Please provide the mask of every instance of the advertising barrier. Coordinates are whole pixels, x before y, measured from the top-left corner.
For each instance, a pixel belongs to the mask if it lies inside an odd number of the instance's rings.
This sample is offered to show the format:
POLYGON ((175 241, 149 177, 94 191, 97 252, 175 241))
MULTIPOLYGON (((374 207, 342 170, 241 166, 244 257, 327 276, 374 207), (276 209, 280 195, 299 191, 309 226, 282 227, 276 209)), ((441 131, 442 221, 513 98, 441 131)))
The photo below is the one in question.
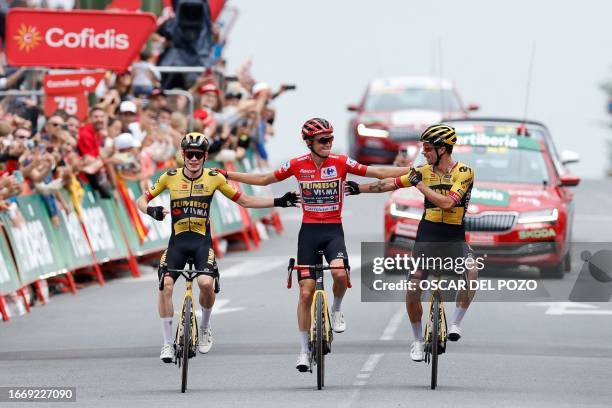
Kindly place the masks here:
MULTIPOLYGON (((100 285, 104 282, 99 266, 105 262, 127 259, 132 269, 137 267, 133 257, 147 255, 162 251, 166 248, 171 232, 171 217, 167 216, 164 221, 158 222, 147 216, 140 217, 148 232, 141 243, 124 201, 117 202, 113 199, 102 199, 86 184, 82 205, 81 219, 75 210, 61 211, 58 225, 54 226, 41 196, 36 194, 17 197, 17 205, 26 223, 19 227, 15 226, 6 212, 0 213, 0 220, 6 233, 0 236, 0 311, 4 320, 8 319, 5 309, 3 296, 18 291, 33 283, 37 285, 41 279, 67 274, 71 289, 75 290, 70 272, 91 267, 95 269, 100 285)), ((210 216, 213 238, 237 234, 239 239, 244 241, 247 249, 251 249, 249 237, 258 245, 258 237, 253 235, 254 221, 275 214, 273 209, 265 209, 248 211, 219 193, 214 195, 210 216)), ((126 181, 125 185, 129 198, 134 201, 143 193, 139 181, 126 181)), ((238 163, 230 163, 225 167, 241 171, 253 171, 255 167, 252 158, 247 158, 238 163)), ((234 183, 247 194, 271 196, 270 189, 234 183)), ((151 201, 151 205, 170 207, 170 194, 166 191, 151 201)), ((166 170, 160 170, 153 175, 150 181, 154 183, 166 170)), ((64 201, 70 204, 69 192, 61 190, 64 201)), ((207 167, 224 167, 220 162, 207 162, 207 167)), ((132 270, 133 276, 139 276, 138 271, 132 270)))
POLYGON ((14 292, 22 286, 18 274, 16 266, 3 233, 0 237, 0 295, 14 292))

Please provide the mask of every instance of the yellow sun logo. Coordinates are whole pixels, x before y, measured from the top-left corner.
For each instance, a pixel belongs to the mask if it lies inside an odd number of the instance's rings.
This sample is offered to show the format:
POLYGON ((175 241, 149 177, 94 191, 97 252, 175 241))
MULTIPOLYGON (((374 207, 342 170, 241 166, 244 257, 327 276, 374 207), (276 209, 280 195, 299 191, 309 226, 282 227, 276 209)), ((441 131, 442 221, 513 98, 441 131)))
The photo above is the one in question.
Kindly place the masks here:
POLYGON ((19 46, 19 51, 24 51, 24 50, 28 53, 34 48, 38 46, 42 42, 42 37, 35 26, 26 26, 25 24, 21 24, 19 29, 18 34, 13 37, 19 46))

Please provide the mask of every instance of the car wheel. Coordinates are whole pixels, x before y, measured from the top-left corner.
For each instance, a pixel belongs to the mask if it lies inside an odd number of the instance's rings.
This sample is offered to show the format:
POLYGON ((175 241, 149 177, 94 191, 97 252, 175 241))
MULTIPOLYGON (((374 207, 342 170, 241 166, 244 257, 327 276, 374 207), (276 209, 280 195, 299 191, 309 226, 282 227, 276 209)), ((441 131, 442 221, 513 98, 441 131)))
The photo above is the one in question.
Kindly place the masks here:
POLYGON ((563 279, 565 272, 565 260, 557 264, 549 267, 540 267, 540 274, 541 278, 552 279, 563 279))

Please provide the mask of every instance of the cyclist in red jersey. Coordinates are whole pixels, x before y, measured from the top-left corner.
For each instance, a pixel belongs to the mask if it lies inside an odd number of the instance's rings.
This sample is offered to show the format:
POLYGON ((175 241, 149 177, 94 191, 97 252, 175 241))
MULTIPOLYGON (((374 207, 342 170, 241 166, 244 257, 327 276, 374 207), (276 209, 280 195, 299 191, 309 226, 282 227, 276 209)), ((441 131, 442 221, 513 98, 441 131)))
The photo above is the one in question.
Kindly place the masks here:
MULTIPOLYGON (((292 176, 296 178, 300 187, 303 218, 298 238, 298 264, 316 264, 318 250, 323 250, 328 263, 333 266, 343 266, 343 258, 348 258, 345 246, 341 215, 345 189, 358 188, 355 182, 345 180, 348 173, 356 175, 381 179, 389 177, 397 177, 409 173, 410 167, 370 167, 361 164, 344 155, 331 154, 332 143, 334 139, 332 126, 327 120, 319 118, 311 118, 303 124, 301 133, 310 153, 289 160, 274 172, 256 174, 250 173, 222 172, 231 180, 254 185, 267 185, 284 180, 292 176)), ((315 287, 315 282, 309 271, 299 271, 298 276, 300 294, 297 312, 301 344, 301 348, 296 367, 301 373, 309 369, 309 346, 310 310, 315 287)), ((343 332, 347 326, 341 309, 341 303, 347 288, 346 274, 341 270, 332 271, 333 282, 332 329, 337 333, 343 332)))

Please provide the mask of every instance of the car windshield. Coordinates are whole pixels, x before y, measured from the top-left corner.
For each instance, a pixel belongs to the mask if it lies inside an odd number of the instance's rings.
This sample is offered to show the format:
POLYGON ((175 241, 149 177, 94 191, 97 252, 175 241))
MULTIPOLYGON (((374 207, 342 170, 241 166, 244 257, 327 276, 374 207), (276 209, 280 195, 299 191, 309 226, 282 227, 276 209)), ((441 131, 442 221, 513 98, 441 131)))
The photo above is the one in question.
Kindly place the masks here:
MULTIPOLYGON (((501 146, 482 146, 456 145, 453 151, 453 159, 466 164, 474 169, 476 182, 483 181, 510 183, 541 184, 550 182, 550 178, 544 157, 541 151, 536 149, 512 148, 501 146)), ((421 154, 414 164, 421 165, 426 163, 425 158, 421 154)))
POLYGON ((397 89, 388 89, 371 91, 367 98, 365 105, 365 109, 371 111, 389 111, 418 109, 442 111, 461 111, 461 106, 455 93, 451 90, 442 90, 434 88, 401 88, 397 89))
MULTIPOLYGON (((458 133, 462 134, 481 133, 503 137, 509 136, 510 137, 518 135, 518 126, 524 126, 520 123, 505 123, 487 124, 475 122, 460 122, 454 123, 450 122, 451 125, 454 126, 458 133)), ((543 141, 548 151, 558 174, 562 174, 565 172, 556 147, 546 129, 536 125, 528 124, 526 126, 528 131, 529 137, 534 140, 543 141)))

